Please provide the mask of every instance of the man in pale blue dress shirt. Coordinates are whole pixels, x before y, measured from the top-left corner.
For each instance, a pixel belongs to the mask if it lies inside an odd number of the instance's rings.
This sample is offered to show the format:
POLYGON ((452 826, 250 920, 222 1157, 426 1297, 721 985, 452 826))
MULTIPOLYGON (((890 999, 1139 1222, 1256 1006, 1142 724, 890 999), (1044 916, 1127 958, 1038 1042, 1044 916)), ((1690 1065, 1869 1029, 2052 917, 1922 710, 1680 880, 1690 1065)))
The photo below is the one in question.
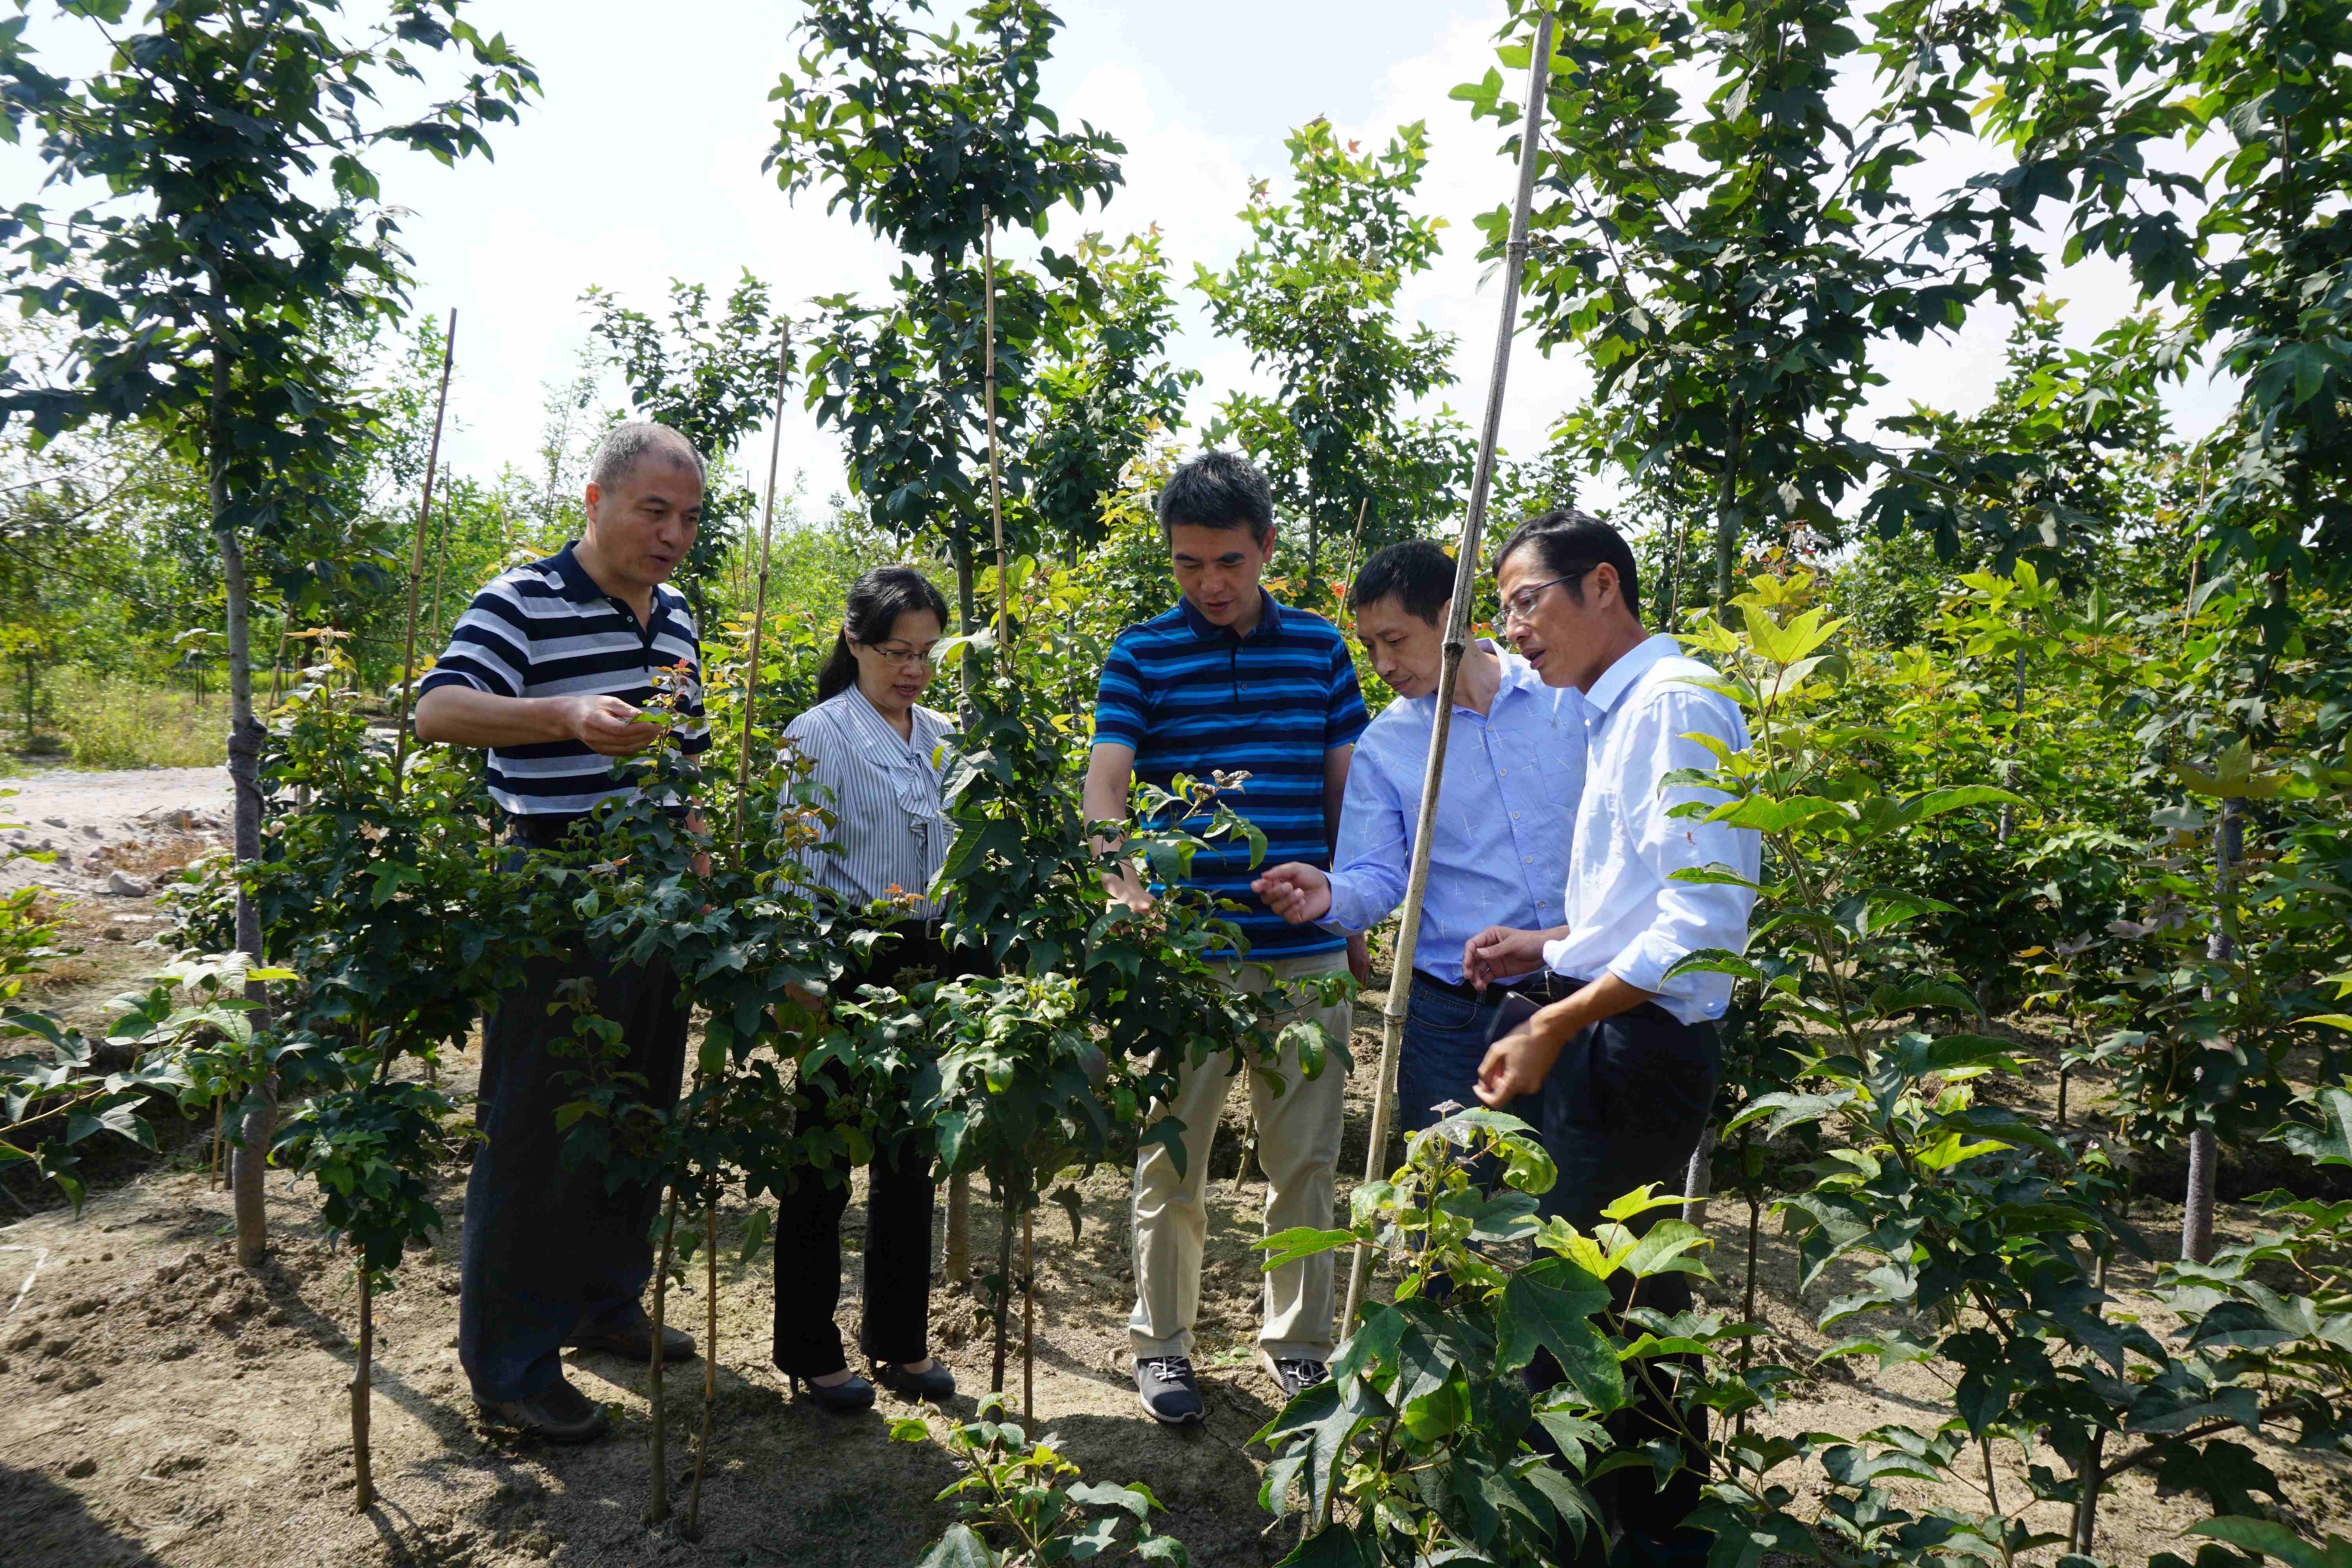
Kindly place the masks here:
MULTIPOLYGON (((1570 831, 1583 785, 1585 741, 1580 700, 1572 689, 1549 688, 1526 662, 1482 639, 1466 651, 1455 692, 1397 1083, 1401 1126, 1410 1134, 1439 1121, 1438 1105, 1476 1105, 1476 1079, 1503 996, 1513 990, 1549 1001, 1550 973, 1538 963, 1482 990, 1465 982, 1461 962, 1467 939, 1496 922, 1539 929, 1561 922, 1570 831)), ((1377 673, 1399 696, 1363 731, 1350 769, 1331 872, 1297 861, 1269 868, 1252 889, 1285 919, 1354 935, 1385 921, 1403 901, 1428 753, 1455 564, 1435 542, 1415 541, 1385 547, 1365 563, 1351 586, 1347 605, 1377 673)))
MULTIPOLYGON (((1757 832, 1675 813, 1686 803, 1720 804, 1718 792, 1665 782, 1677 770, 1713 770, 1716 748, 1745 751, 1749 738, 1738 705, 1707 685, 1717 673, 1641 624, 1635 564, 1624 540, 1609 525, 1572 510, 1531 519, 1505 541, 1495 561, 1506 630, 1546 684, 1581 691, 1589 735, 1585 786, 1576 821, 1562 921, 1547 928, 1493 928, 1472 937, 1463 957, 1469 978, 1512 973, 1541 962, 1569 990, 1496 1042, 1479 1073, 1479 1098, 1498 1109, 1539 1088, 1544 1141, 1559 1171, 1542 1209, 1591 1234, 1611 1200, 1647 1183, 1675 1193, 1711 1111, 1722 1065, 1715 1025, 1729 1000, 1730 979, 1718 972, 1673 971, 1692 954, 1745 948, 1761 850, 1757 832), (1726 868, 1738 879, 1680 880, 1677 872, 1726 868)), ((1577 1568, 1652 1568, 1707 1562, 1714 1537, 1683 1522, 1699 1501, 1707 1459, 1705 1407, 1684 1410, 1647 1381, 1634 1405, 1608 1418, 1619 1447, 1651 1450, 1654 1464, 1611 1473, 1591 1487, 1607 1524, 1623 1532, 1612 1553, 1599 1528, 1559 1560, 1577 1568), (1653 1467, 1670 1446, 1682 1460, 1663 1481, 1653 1467)), ((1672 1316, 1692 1306, 1687 1277, 1670 1272, 1642 1281, 1637 1304, 1672 1316)), ((1546 1352, 1528 1371, 1538 1390, 1557 1382, 1559 1371, 1546 1352)), ((1610 1279, 1620 1309, 1633 1297, 1628 1275, 1610 1279)), ((1651 1362, 1661 1376, 1678 1356, 1651 1362)), ((1661 1211, 1631 1222, 1639 1232, 1661 1211)))

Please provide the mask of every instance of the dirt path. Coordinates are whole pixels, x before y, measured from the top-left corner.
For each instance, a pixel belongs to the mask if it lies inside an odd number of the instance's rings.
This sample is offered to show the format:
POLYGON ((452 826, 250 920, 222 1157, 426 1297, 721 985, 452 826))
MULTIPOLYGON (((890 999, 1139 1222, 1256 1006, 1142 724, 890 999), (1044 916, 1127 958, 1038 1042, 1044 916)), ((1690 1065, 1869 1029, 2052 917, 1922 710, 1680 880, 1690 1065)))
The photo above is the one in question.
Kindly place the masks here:
MULTIPOLYGON (((0 838, 18 847, 55 853, 52 863, 16 858, 0 863, 0 892, 33 883, 65 892, 104 894, 110 873, 133 861, 152 862, 155 849, 172 849, 181 838, 226 843, 231 805, 227 771, 215 767, 100 773, 48 772, 0 780, 0 822, 17 825, 0 838)), ((162 868, 144 863, 126 873, 143 880, 162 868)))

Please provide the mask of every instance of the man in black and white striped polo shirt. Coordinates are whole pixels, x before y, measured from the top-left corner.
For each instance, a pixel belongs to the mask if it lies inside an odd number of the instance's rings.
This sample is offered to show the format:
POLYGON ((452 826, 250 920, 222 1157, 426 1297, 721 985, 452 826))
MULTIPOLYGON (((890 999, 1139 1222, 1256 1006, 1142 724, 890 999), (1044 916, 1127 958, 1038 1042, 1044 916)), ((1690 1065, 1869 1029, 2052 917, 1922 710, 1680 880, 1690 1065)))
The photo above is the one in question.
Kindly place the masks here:
MULTIPOLYGON (((668 426, 637 422, 617 426, 596 449, 584 493, 584 534, 550 558, 504 573, 478 594, 422 688, 415 716, 418 740, 488 748, 490 791, 517 841, 552 847, 597 803, 625 792, 611 777, 611 762, 652 743, 657 729, 629 721, 654 696, 653 671, 685 662, 694 673, 684 747, 697 752, 710 743, 701 719, 699 641, 684 596, 667 583, 694 542, 703 501, 703 463, 689 443, 668 426)), ((667 963, 616 969, 577 951, 530 960, 521 986, 502 997, 485 1031, 477 1119, 482 1136, 467 1192, 462 1254, 458 1350, 478 1405, 490 1416, 554 1441, 589 1441, 605 1431, 604 1412, 563 1379, 561 1349, 569 1343, 647 1362, 655 1352, 651 1323, 639 1300, 654 1267, 647 1234, 660 1194, 635 1183, 609 1193, 602 1168, 563 1169, 554 1112, 576 1093, 562 1079, 579 1064, 550 1049, 569 1026, 549 1010, 565 982, 592 978, 596 1011, 622 1026, 628 1053, 617 1069, 641 1075, 659 1106, 674 1105, 682 1072, 688 1008, 667 963)), ((693 1356, 691 1338, 666 1328, 660 1350, 667 1361, 693 1356)))

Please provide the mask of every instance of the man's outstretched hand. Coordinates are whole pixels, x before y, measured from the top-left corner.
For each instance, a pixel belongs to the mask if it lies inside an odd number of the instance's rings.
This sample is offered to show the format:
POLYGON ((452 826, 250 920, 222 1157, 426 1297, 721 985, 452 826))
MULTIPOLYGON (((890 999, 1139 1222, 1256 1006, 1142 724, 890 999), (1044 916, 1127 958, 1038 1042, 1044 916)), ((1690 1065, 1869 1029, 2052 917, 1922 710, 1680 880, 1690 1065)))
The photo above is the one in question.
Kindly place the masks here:
POLYGON ((635 722, 641 710, 618 698, 607 695, 561 698, 572 737, 600 754, 614 757, 628 756, 654 743, 662 734, 659 726, 635 722))
POLYGON ((1331 904, 1330 887, 1327 873, 1308 864, 1290 861, 1269 868, 1253 881, 1252 889, 1272 910, 1292 924, 1304 924, 1328 916, 1331 904))
POLYGON ((1530 1094, 1542 1086, 1564 1044, 1564 1040, 1547 1040, 1525 1026, 1493 1043, 1482 1062, 1475 1088, 1478 1097, 1487 1107, 1502 1110, 1521 1096, 1530 1094))

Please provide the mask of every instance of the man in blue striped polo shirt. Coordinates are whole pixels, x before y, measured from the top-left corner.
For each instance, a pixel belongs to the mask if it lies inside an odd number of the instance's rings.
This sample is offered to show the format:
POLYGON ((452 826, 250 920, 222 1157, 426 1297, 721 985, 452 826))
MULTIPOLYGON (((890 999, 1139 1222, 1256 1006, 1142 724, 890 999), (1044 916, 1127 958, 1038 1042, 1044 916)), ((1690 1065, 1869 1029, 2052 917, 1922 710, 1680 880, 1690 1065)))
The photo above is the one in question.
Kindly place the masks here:
MULTIPOLYGON (((1175 607, 1119 635, 1101 675, 1084 805, 1088 821, 1124 820, 1134 778, 1165 787, 1174 776, 1246 771, 1247 782, 1222 798, 1266 835, 1268 859, 1328 866, 1354 742, 1369 722, 1345 640, 1328 620, 1275 601, 1258 584, 1276 541, 1270 492, 1265 479, 1242 457, 1212 450, 1181 465, 1160 494, 1158 511, 1181 597, 1175 607)), ((1146 1410, 1166 1425, 1192 1425, 1204 1415, 1190 1358, 1206 1228, 1204 1200, 1211 1145, 1234 1077, 1222 1061, 1181 1069, 1174 1103, 1160 1108, 1182 1123, 1186 1167, 1180 1177, 1164 1144, 1150 1143, 1138 1160, 1132 1195, 1138 1300, 1129 1324, 1138 1392, 1146 1410)), ((1297 1017, 1321 1023, 1332 1041, 1329 1068, 1308 1080, 1293 1049, 1280 1059, 1281 1094, 1252 1076, 1252 1104, 1268 1188, 1265 1232, 1331 1224, 1350 1007, 1297 1006, 1273 1018, 1275 1033, 1297 1017)), ((1246 963, 1230 966, 1234 988, 1256 991, 1352 969, 1362 978, 1363 939, 1288 923, 1252 892, 1248 848, 1217 846, 1195 858, 1188 884, 1240 906, 1232 917, 1250 946, 1246 963)), ((1286 1264, 1268 1273, 1258 1358, 1287 1395, 1324 1377, 1332 1345, 1332 1258, 1326 1254, 1286 1264)), ((1104 883, 1111 901, 1142 911, 1153 898, 1131 868, 1104 883)))
MULTIPOLYGON (((691 670, 683 746, 691 754, 709 746, 701 711, 699 641, 685 597, 667 582, 693 544, 703 503, 702 461, 688 441, 666 426, 640 423, 617 426, 591 458, 583 536, 549 558, 506 572, 478 593, 422 687, 415 715, 418 740, 488 748, 490 791, 517 842, 552 848, 598 803, 625 792, 611 776, 611 762, 653 743, 656 727, 630 721, 655 696, 653 671, 684 663, 691 670)), ((578 1443, 604 1434, 605 1412, 563 1379, 561 1349, 570 1343, 648 1362, 655 1352, 651 1324, 638 1300, 654 1267, 647 1234, 660 1193, 640 1183, 609 1190, 602 1167, 563 1168, 555 1111, 576 1095, 564 1078, 579 1065, 550 1048, 569 1028, 550 1014, 565 983, 591 977, 597 1012, 621 1025, 628 1053, 616 1070, 640 1075, 658 1108, 675 1104, 682 1073, 688 1010, 667 962, 641 967, 598 965, 579 951, 536 957, 486 1024, 477 1117, 482 1137, 467 1189, 457 1349, 485 1415, 550 1440, 578 1443)), ((691 1357, 692 1339, 666 1327, 660 1350, 667 1361, 691 1357)))

